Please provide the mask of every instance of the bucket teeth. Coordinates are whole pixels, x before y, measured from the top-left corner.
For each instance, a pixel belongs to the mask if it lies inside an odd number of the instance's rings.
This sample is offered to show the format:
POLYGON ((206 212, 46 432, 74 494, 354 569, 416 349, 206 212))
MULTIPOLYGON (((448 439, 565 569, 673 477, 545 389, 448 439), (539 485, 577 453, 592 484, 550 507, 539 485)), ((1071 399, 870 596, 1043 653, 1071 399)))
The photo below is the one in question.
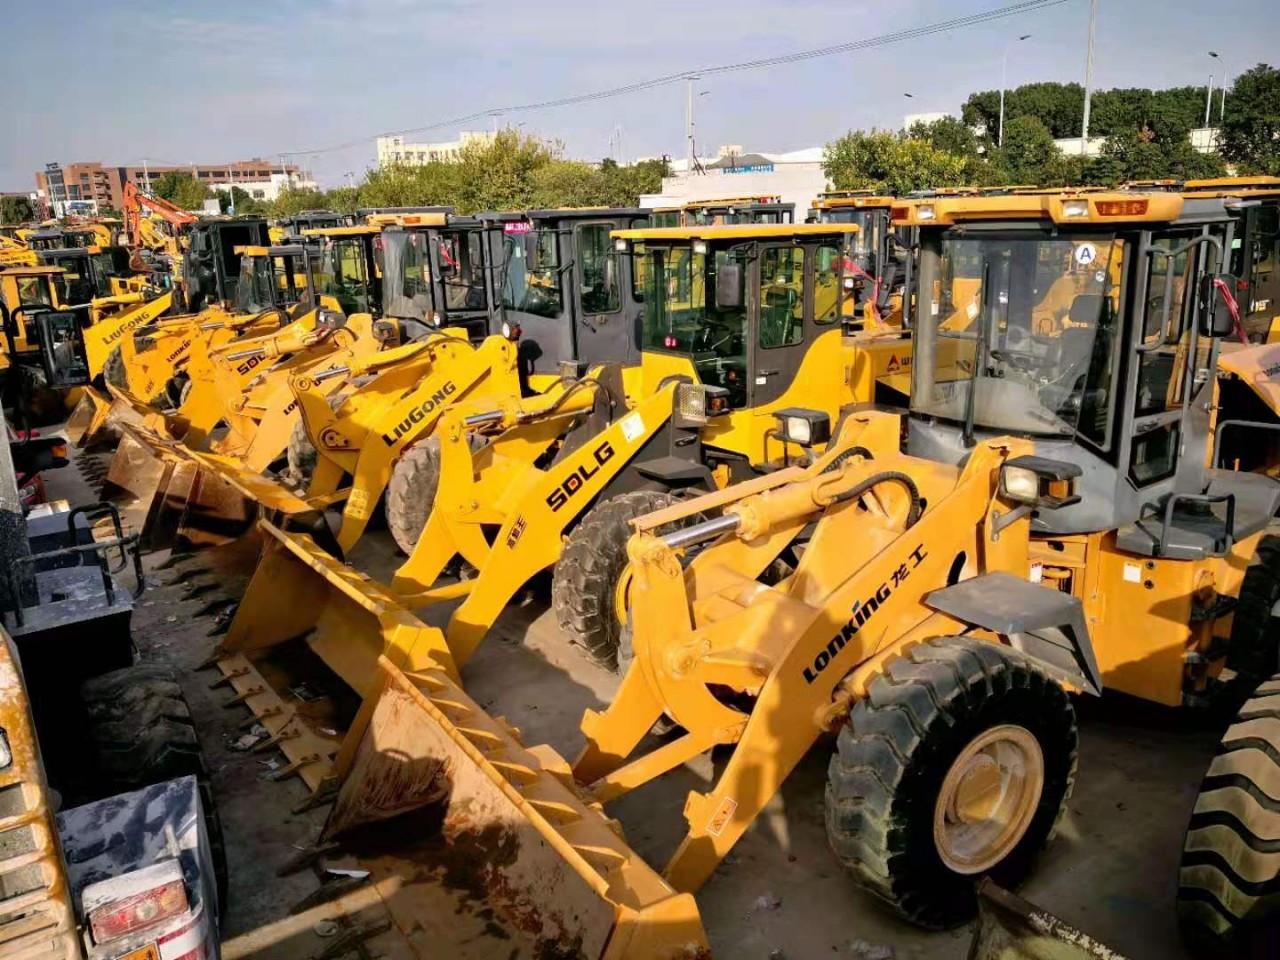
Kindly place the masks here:
POLYGON ((209 684, 209 689, 215 689, 221 686, 231 686, 235 680, 249 675, 251 671, 247 666, 229 671, 209 684))
POLYGON ((281 716, 284 711, 281 707, 271 706, 263 709, 250 716, 239 724, 239 729, 250 729, 255 726, 262 724, 268 720, 281 716))
POLYGON ((490 757, 490 763, 503 774, 506 779, 518 788, 535 783, 539 780, 539 774, 527 765, 490 757))
POLYGON ((255 685, 246 689, 232 698, 224 702, 222 706, 226 708, 241 704, 253 697, 263 694, 265 691, 265 687, 261 685, 255 685))
POLYGON ((252 748, 254 752, 263 752, 275 748, 284 741, 300 739, 301 734, 297 729, 292 727, 285 727, 275 734, 257 743, 252 748))
POLYGON ((277 877, 286 877, 302 871, 324 857, 339 850, 339 845, 335 842, 326 842, 309 846, 299 851, 284 862, 276 871, 277 877))
POLYGON ((271 779, 277 782, 284 780, 307 767, 321 762, 320 754, 309 754, 293 761, 273 773, 271 779))
POLYGON ((210 655, 197 666, 196 670, 205 670, 214 667, 221 661, 227 658, 228 652, 222 645, 218 645, 210 654, 210 655))

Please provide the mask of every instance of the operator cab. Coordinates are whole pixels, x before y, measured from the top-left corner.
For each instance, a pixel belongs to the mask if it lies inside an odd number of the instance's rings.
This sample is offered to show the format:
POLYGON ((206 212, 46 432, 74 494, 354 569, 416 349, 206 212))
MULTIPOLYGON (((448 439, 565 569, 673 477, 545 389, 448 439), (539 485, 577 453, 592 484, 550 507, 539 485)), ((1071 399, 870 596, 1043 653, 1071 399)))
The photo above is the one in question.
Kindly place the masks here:
POLYGON ((332 297, 346 316, 361 313, 371 314, 376 318, 382 316, 382 253, 380 239, 381 227, 366 224, 318 231, 306 231, 304 238, 317 237, 320 244, 319 266, 316 278, 317 295, 332 297))
POLYGON ((231 303, 240 274, 240 257, 236 249, 251 246, 268 246, 270 242, 267 221, 259 217, 238 218, 202 221, 191 225, 188 234, 188 248, 183 260, 183 275, 187 311, 196 312, 213 303, 231 303))
POLYGON ((917 456, 959 464, 979 440, 1010 434, 1035 440, 1037 456, 1075 466, 1078 501, 1032 515, 1033 532, 1071 534, 1116 529, 1119 549, 1149 556, 1214 556, 1272 515, 1277 485, 1268 478, 1208 469, 1215 364, 1220 338, 1232 334, 1235 282, 1225 272, 1235 219, 1221 198, 1188 198, 1172 193, 1063 193, 905 201, 892 209, 895 222, 918 230, 918 253, 910 322, 915 334, 908 451, 917 456))
POLYGON ((854 279, 855 301, 859 312, 873 311, 875 317, 887 317, 901 311, 901 288, 905 275, 905 261, 909 255, 910 239, 908 230, 892 227, 889 213, 896 198, 872 190, 829 191, 818 196, 809 212, 808 222, 857 225, 856 243, 849 253, 850 262, 845 266, 854 279))
POLYGON ((238 248, 240 259, 240 275, 236 286, 234 303, 236 312, 246 314, 256 314, 275 309, 288 311, 292 317, 297 312, 293 308, 302 308, 303 312, 313 308, 312 297, 315 286, 318 252, 310 247, 302 244, 287 244, 267 247, 253 246, 238 248))
POLYGON ((488 228, 489 255, 493 266, 493 293, 500 325, 522 341, 521 356, 529 363, 539 362, 544 369, 554 369, 563 361, 576 361, 580 366, 608 360, 633 365, 640 359, 639 336, 642 310, 631 258, 619 257, 610 240, 611 232, 647 224, 650 212, 639 208, 577 208, 483 213, 477 216, 488 228))
POLYGON ((384 316, 419 326, 406 328, 406 334, 418 335, 431 329, 449 327, 465 329, 472 342, 479 342, 492 331, 487 263, 484 237, 485 225, 477 218, 456 216, 449 210, 369 215, 369 223, 383 227, 379 240, 383 280, 384 316))
POLYGON ((325 210, 309 210, 290 216, 280 218, 277 223, 286 240, 292 243, 300 242, 307 230, 321 230, 354 225, 354 216, 325 210))
POLYGON ((780 196, 765 196, 689 202, 681 208, 681 226, 709 226, 754 224, 769 225, 794 223, 795 204, 782 202, 780 196))
MULTIPOLYGON (((13 365, 40 370, 45 385, 54 390, 85 385, 88 381, 88 364, 82 335, 84 312, 65 308, 58 292, 63 272, 59 267, 44 265, 32 267, 19 267, 0 270, 0 322, 4 336, 3 364, 0 369, 8 372, 13 365)), ((5 383, 11 383, 12 379, 7 372, 5 383)))
POLYGON ((114 295, 112 279, 122 280, 132 275, 129 250, 124 246, 103 247, 89 246, 41 250, 39 254, 41 262, 62 269, 57 281, 61 301, 70 308, 87 307, 93 299, 114 295))
POLYGON ((84 248, 96 245, 98 241, 98 234, 92 230, 71 228, 67 229, 56 228, 39 230, 29 234, 27 238, 27 243, 30 249, 41 252, 72 248, 84 248))

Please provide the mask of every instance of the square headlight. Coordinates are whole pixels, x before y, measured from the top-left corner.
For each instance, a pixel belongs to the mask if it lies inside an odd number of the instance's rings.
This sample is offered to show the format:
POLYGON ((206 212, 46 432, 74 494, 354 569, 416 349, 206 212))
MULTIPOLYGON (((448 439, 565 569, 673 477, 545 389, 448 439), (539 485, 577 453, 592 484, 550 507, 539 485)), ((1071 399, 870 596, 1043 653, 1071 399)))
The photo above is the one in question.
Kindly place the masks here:
POLYGON ((773 416, 778 423, 778 434, 785 442, 806 448, 826 443, 830 440, 831 432, 830 417, 825 412, 804 408, 787 408, 773 412, 773 416))

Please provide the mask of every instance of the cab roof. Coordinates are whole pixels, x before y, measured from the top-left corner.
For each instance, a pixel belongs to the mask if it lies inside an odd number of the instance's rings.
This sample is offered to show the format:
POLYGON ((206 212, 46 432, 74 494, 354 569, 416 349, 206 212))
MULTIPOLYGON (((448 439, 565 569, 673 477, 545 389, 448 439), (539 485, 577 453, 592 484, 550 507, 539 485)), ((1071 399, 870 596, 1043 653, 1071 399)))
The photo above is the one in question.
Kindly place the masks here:
POLYGON ((1100 224, 1177 221, 1193 217, 1198 220, 1211 219, 1217 214, 1226 217, 1225 207, 1220 200, 1215 202, 1207 199, 1187 200, 1180 193, 1164 192, 1139 194, 1130 192, 1080 193, 1067 190, 1053 193, 1028 193, 993 196, 942 197, 901 201, 894 205, 890 219, 901 225, 947 225, 962 222, 1009 220, 1046 220, 1059 224, 1100 224))
POLYGON ((0 277, 65 274, 64 268, 48 265, 38 266, 17 266, 0 269, 0 277))
POLYGON ((366 224, 362 225, 308 229, 302 230, 302 237, 336 237, 374 235, 380 233, 382 229, 382 224, 366 224))
POLYGON ((451 213, 443 210, 410 213, 402 212, 375 213, 367 216, 367 224, 373 226, 407 226, 434 227, 445 226, 451 220, 451 213))
POLYGON ((833 193, 825 193, 818 196, 813 203, 813 208, 820 210, 845 209, 883 208, 892 206, 896 198, 890 194, 877 193, 876 191, 842 191, 833 193))
POLYGON ((648 216, 652 211, 636 207, 573 207, 571 208, 548 208, 523 211, 488 211, 475 214, 479 220, 495 223, 503 223, 544 220, 566 220, 648 216))
POLYGON ((742 240, 844 235, 858 231, 858 226, 851 224, 817 223, 800 224, 745 224, 623 229, 612 231, 612 238, 628 240, 701 240, 733 239, 742 240))

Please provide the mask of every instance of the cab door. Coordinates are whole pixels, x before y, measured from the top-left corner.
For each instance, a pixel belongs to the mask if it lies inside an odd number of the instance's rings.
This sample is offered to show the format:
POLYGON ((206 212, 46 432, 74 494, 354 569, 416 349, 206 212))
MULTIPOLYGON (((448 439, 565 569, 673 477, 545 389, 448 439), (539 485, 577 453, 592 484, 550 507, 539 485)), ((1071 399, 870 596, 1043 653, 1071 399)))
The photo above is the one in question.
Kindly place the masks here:
POLYGON ((748 331, 750 353, 748 395, 749 406, 758 407, 776 400, 790 388, 796 379, 809 347, 819 334, 821 326, 833 323, 836 318, 838 296, 827 297, 827 286, 838 283, 838 257, 825 257, 824 270, 815 275, 815 264, 824 248, 786 243, 760 244, 756 260, 757 282, 754 287, 756 301, 751 312, 756 319, 753 330, 748 331), (823 324, 816 323, 814 311, 815 289, 823 301, 823 324))
POLYGON ((627 225, 614 220, 581 222, 575 225, 573 231, 577 327, 575 333, 578 346, 578 359, 589 362, 612 361, 634 364, 639 360, 639 332, 642 308, 631 295, 630 277, 626 258, 618 255, 611 240, 610 233, 627 225))

